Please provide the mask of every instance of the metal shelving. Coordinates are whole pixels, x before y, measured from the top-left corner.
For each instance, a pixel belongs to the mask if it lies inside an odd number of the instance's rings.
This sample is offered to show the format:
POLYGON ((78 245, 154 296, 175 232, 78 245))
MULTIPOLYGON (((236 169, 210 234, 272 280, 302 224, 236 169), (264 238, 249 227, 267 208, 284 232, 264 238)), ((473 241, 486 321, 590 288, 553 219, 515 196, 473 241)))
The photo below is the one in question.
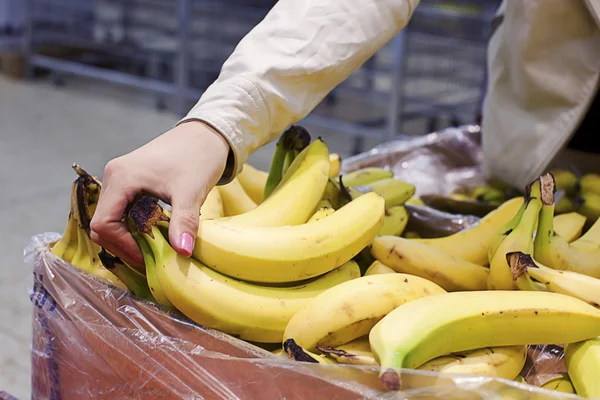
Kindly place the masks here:
MULTIPOLYGON (((220 67, 242 37, 265 16, 276 0, 27 0, 27 7, 25 52, 31 68, 40 66, 54 71, 55 75, 75 74, 145 89, 157 96, 157 106, 165 106, 170 99, 176 113, 183 114, 218 75, 220 67), (78 58, 58 59, 38 54, 37 49, 46 45, 59 45, 79 49, 78 58)), ((415 118, 428 118, 432 129, 437 118, 446 117, 457 124, 471 122, 477 112, 482 92, 485 68, 486 45, 491 21, 500 0, 455 0, 450 8, 448 1, 422 0, 408 27, 330 94, 323 104, 307 117, 308 122, 345 132, 355 138, 372 137, 386 141, 403 130, 404 123, 415 118), (370 110, 364 116, 359 112, 353 120, 339 112, 355 101, 359 110, 370 110)))

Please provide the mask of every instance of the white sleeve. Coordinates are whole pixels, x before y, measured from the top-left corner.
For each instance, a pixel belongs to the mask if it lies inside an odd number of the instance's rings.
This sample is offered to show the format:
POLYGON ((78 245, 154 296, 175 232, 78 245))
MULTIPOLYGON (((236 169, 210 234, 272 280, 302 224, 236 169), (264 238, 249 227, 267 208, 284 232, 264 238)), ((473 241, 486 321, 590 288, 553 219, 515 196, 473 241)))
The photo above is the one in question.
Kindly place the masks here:
POLYGON ((275 139, 290 125, 305 117, 336 86, 357 69, 407 24, 420 0, 279 0, 263 21, 244 37, 224 64, 217 80, 204 92, 199 101, 180 123, 192 120, 199 120, 207 123, 219 131, 230 144, 231 151, 227 169, 220 183, 225 183, 238 173, 248 156, 260 147, 275 139))

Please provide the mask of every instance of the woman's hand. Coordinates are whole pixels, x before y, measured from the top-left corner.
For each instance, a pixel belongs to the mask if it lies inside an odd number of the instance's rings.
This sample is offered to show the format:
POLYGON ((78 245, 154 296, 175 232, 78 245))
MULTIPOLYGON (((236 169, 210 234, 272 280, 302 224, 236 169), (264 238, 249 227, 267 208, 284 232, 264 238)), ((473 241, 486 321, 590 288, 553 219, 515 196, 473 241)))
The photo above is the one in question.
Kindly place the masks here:
POLYGON ((130 153, 110 161, 104 169, 103 184, 97 208, 91 222, 91 239, 128 263, 138 266, 143 265, 143 259, 136 243, 122 219, 127 207, 141 191, 149 192, 172 206, 172 215, 169 230, 169 239, 174 249, 182 255, 189 257, 193 249, 198 227, 199 210, 209 191, 216 185, 224 170, 229 150, 229 146, 225 139, 216 131, 202 122, 192 121, 180 125, 130 153))

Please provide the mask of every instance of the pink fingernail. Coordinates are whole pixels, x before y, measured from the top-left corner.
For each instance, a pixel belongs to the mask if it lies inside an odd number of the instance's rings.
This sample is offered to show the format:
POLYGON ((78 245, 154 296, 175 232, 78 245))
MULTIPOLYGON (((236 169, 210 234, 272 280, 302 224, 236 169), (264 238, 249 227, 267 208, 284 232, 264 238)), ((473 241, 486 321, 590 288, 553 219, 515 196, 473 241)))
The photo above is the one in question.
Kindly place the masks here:
POLYGON ((182 235, 181 233, 179 247, 187 253, 187 255, 191 255, 193 251, 194 245, 194 238, 188 233, 183 233, 182 235))

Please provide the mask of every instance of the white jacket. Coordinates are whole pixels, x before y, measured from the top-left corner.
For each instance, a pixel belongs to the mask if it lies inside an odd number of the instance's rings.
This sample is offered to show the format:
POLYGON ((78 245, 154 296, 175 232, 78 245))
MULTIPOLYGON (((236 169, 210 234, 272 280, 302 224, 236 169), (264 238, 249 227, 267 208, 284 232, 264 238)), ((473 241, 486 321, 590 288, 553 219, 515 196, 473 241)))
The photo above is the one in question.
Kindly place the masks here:
MULTIPOLYGON (((239 44, 223 66, 219 78, 208 88, 199 101, 182 121, 201 120, 216 128, 229 142, 231 150, 228 166, 220 183, 225 183, 238 173, 250 154, 260 147, 273 140, 288 126, 303 118, 335 87, 406 26, 419 0, 279 0, 263 21, 256 26, 239 44)), ((541 173, 565 144, 578 125, 595 95, 600 68, 600 32, 597 23, 600 12, 600 0, 505 0, 498 12, 505 17, 493 35, 488 48, 489 80, 483 115, 483 147, 485 155, 484 172, 522 187, 541 173)))

